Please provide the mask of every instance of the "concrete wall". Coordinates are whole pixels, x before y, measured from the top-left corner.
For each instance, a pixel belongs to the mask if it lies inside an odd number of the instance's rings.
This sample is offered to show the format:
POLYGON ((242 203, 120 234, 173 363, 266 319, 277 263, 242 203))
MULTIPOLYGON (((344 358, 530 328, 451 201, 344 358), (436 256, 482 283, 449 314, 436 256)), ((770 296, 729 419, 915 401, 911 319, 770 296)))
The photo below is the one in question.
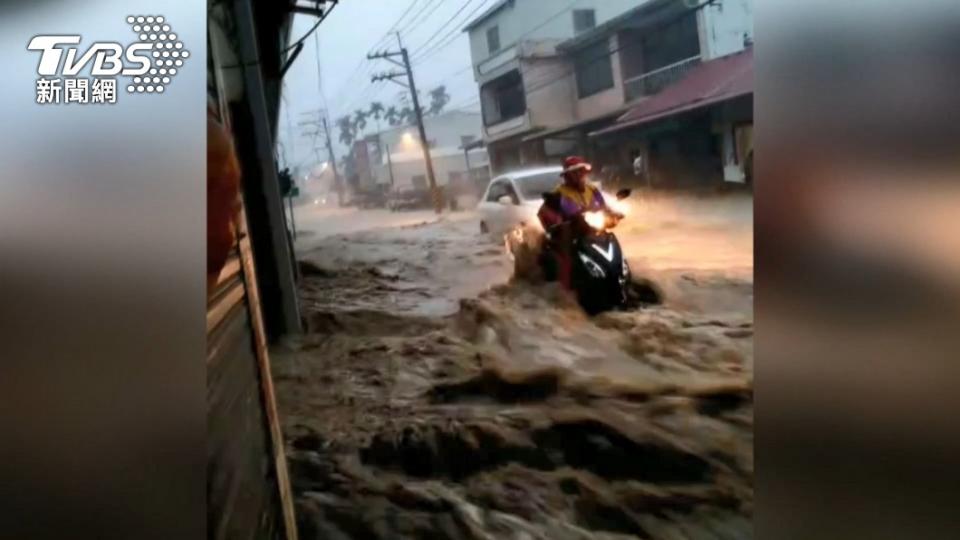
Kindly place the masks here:
MULTIPOLYGON (((472 136, 477 140, 483 139, 481 114, 476 112, 452 111, 438 116, 425 117, 424 121, 427 138, 435 144, 431 149, 431 155, 438 184, 443 185, 447 180, 446 170, 441 171, 439 166, 455 166, 445 162, 459 160, 459 167, 450 170, 465 171, 461 136, 472 136)), ((417 125, 403 125, 385 130, 380 133, 381 146, 383 150, 380 162, 372 164, 372 172, 379 184, 390 183, 390 176, 386 152, 388 147, 394 166, 394 175, 395 187, 410 186, 410 176, 426 173, 417 125), (398 175, 398 171, 402 171, 404 180, 398 175)), ((486 149, 478 149, 470 152, 470 165, 472 169, 489 165, 486 149)))
MULTIPOLYGON (((614 84, 611 88, 584 98, 579 98, 576 102, 576 115, 578 120, 586 120, 615 111, 624 105, 624 95, 622 69, 620 54, 617 50, 619 46, 618 36, 614 34, 609 37, 608 46, 610 51, 614 51, 609 58, 611 64, 614 84)), ((574 79, 574 89, 576 90, 574 79)))
MULTIPOLYGON (((421 155, 418 151, 408 153, 396 154, 393 162, 394 188, 398 190, 413 187, 412 177, 418 175, 426 175, 426 169, 421 155)), ((432 159, 437 185, 448 185, 450 172, 460 172, 465 178, 467 174, 467 167, 463 152, 452 152, 448 150, 432 154, 432 159)), ((470 167, 474 169, 486 165, 486 152, 472 152, 470 156, 470 167)), ((381 174, 383 178, 389 178, 389 171, 383 165, 381 174)))
POLYGON ((563 57, 529 59, 522 62, 521 70, 525 89, 528 112, 531 127, 560 127, 575 121, 575 82, 572 75, 569 61, 563 57))
MULTIPOLYGON (((452 111, 436 116, 430 116, 423 118, 428 140, 433 141, 437 147, 461 147, 461 136, 473 136, 478 140, 482 138, 482 121, 480 113, 475 113, 460 111, 452 111)), ((410 133, 415 140, 419 141, 419 133, 416 124, 388 128, 380 133, 382 143, 389 144, 392 152, 401 147, 409 139, 404 135, 410 133)))
MULTIPOLYGON (((499 26, 500 50, 508 49, 519 40, 567 39, 574 36, 573 16, 568 1, 546 0, 512 0, 498 12, 470 31, 470 42, 472 61, 475 66, 490 56, 486 39, 487 29, 493 26, 499 26), (544 25, 544 20, 557 16, 544 25)), ((572 9, 594 9, 596 22, 598 26, 610 19, 642 4, 648 0, 580 0, 572 9)))
POLYGON ((744 33, 752 39, 754 34, 753 25, 753 0, 719 0, 716 4, 703 9, 698 15, 698 22, 700 33, 701 51, 704 61, 734 53, 744 48, 744 33))

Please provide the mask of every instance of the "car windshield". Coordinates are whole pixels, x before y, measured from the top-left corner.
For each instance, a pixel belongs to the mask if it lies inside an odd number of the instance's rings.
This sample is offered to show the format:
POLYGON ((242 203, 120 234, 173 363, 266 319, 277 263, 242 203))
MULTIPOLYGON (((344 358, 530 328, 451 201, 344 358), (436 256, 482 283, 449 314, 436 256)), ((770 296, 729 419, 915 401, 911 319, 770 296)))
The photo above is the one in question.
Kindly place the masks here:
POLYGON ((539 200, 543 192, 553 191, 557 187, 560 182, 560 177, 558 172, 550 172, 517 178, 515 182, 524 200, 539 200))

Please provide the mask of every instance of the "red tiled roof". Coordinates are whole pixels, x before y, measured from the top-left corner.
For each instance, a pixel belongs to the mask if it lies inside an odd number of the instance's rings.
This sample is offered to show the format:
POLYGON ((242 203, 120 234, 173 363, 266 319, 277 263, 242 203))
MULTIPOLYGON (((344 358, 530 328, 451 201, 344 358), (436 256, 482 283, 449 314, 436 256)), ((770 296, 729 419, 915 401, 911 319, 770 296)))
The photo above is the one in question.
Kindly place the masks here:
POLYGON ((682 79, 641 102, 619 118, 614 125, 591 134, 600 134, 619 130, 724 101, 740 96, 753 93, 753 46, 741 52, 705 62, 695 67, 682 79))

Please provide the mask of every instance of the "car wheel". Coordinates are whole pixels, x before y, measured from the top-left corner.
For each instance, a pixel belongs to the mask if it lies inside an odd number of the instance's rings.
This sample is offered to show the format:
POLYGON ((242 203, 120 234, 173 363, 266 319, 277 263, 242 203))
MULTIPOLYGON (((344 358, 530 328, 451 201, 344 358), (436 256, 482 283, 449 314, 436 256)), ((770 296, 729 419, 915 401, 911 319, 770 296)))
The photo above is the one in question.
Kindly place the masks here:
POLYGON ((489 233, 489 229, 485 221, 481 221, 480 224, 480 232, 484 234, 485 234, 489 233))

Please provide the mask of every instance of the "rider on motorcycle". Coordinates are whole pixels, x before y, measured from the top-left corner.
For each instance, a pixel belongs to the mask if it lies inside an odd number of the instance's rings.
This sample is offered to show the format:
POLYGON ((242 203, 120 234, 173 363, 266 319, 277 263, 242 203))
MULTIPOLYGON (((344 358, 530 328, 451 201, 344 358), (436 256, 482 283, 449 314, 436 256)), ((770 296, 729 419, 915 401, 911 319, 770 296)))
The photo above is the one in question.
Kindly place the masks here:
POLYGON ((563 182, 554 191, 555 199, 554 204, 544 203, 538 211, 538 217, 545 230, 550 233, 550 242, 548 248, 555 257, 557 276, 564 288, 571 288, 571 271, 572 267, 571 250, 573 241, 571 223, 575 217, 585 212, 604 211, 619 219, 624 216, 607 206, 601 191, 587 181, 588 174, 592 169, 591 165, 580 156, 571 156, 564 159, 562 176, 563 182))

